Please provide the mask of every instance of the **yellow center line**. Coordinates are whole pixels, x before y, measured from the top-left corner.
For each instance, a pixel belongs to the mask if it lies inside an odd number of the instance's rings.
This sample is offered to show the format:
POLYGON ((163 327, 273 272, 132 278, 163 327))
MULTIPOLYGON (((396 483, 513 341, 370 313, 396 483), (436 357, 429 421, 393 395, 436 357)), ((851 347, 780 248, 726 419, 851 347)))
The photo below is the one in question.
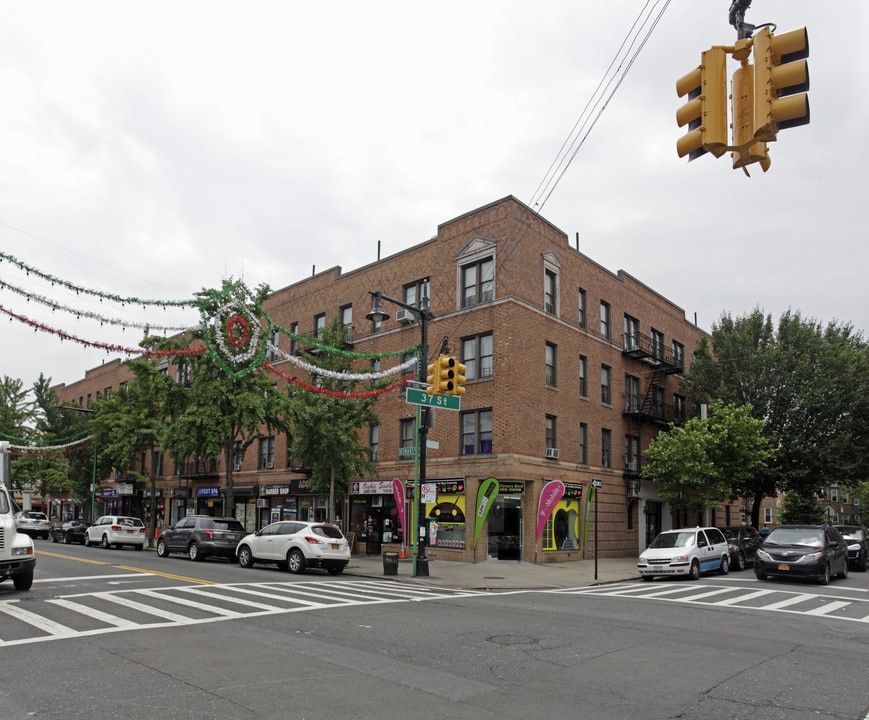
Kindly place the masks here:
POLYGON ((116 567, 117 569, 124 570, 136 573, 152 575, 194 584, 213 585, 220 584, 214 581, 209 581, 191 577, 130 566, 120 565, 116 565, 110 562, 74 557, 48 551, 39 550, 37 554, 42 554, 47 556, 91 564, 116 567))

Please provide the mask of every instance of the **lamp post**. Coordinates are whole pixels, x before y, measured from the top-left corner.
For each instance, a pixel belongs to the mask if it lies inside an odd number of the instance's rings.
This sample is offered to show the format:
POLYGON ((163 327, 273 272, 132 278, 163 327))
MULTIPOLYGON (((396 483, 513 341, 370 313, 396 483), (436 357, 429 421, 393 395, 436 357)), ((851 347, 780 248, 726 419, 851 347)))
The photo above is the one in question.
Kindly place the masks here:
MULTIPOLYGON (((416 546, 414 576, 429 576, 428 558, 425 553, 425 507, 421 495, 422 486, 426 479, 426 456, 429 408, 422 407, 418 414, 418 457, 419 471, 415 480, 415 492, 414 496, 418 514, 418 536, 416 546)), ((419 322, 421 335, 417 379, 424 384, 426 379, 426 362, 428 355, 428 329, 427 324, 434 316, 429 307, 429 299, 427 295, 422 296, 419 308, 384 295, 378 291, 368 291, 373 298, 371 311, 366 315, 367 319, 381 322, 391 317, 382 309, 382 301, 385 300, 409 311, 419 322)))

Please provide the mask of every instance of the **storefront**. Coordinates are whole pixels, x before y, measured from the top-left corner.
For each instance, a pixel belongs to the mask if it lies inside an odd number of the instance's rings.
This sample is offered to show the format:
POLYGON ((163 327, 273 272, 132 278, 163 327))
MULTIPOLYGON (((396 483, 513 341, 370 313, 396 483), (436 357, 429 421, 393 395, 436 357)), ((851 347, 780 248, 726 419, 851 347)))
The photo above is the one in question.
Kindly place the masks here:
POLYGON ((307 478, 292 480, 288 483, 259 486, 256 505, 258 512, 258 528, 282 520, 296 520, 322 522, 327 518, 328 498, 318 493, 312 492, 307 478))
POLYGON ((502 560, 520 560, 522 551, 523 505, 523 500, 525 492, 525 482, 519 481, 499 481, 499 493, 496 497, 488 516, 488 557, 502 560))
POLYGON ((379 554, 383 543, 403 543, 403 536, 398 507, 395 500, 392 481, 360 481, 351 483, 349 531, 353 533, 355 540, 367 554, 379 554))

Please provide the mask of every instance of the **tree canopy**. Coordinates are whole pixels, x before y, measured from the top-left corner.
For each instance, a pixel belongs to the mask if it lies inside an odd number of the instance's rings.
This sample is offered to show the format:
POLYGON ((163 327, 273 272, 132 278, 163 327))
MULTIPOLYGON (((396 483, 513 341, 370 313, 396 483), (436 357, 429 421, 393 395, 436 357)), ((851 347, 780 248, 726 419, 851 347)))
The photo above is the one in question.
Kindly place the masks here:
POLYGON ((710 338, 700 339, 692 365, 684 379, 684 391, 695 403, 721 402, 749 406, 753 417, 763 422, 763 434, 775 455, 768 463, 732 485, 732 493, 750 500, 753 524, 758 525, 761 500, 781 492, 815 496, 820 488, 833 483, 850 484, 866 478, 869 467, 869 351, 861 336, 849 324, 831 323, 825 325, 802 318, 798 312, 784 312, 777 325, 757 308, 752 313, 735 319, 725 313, 714 326, 710 338))

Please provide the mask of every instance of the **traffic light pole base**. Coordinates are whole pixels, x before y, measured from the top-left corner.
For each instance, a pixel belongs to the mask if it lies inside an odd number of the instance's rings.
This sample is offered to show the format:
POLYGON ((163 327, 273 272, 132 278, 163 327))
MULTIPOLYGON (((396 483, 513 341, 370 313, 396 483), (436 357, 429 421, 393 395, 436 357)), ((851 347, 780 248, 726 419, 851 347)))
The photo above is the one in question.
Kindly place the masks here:
POLYGON ((429 577, 429 563, 427 557, 418 557, 416 561, 416 577, 429 577))

